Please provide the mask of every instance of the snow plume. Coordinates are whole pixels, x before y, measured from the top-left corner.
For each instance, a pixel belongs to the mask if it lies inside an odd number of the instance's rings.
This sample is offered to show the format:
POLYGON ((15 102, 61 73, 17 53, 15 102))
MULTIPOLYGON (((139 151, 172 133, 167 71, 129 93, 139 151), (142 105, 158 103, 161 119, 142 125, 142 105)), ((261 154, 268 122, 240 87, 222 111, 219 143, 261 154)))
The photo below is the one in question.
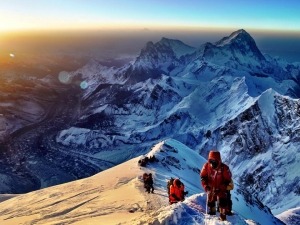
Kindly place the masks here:
MULTIPOLYGON (((80 225, 87 224, 100 224, 113 225, 117 224, 140 225, 152 224, 158 225, 163 224, 170 225, 177 224, 194 225, 201 224, 214 225, 225 224, 229 225, 282 224, 279 220, 272 216, 269 210, 255 201, 249 204, 242 192, 234 191, 232 199, 234 215, 228 217, 228 221, 222 222, 215 216, 206 215, 206 196, 200 185, 199 170, 206 160, 197 154, 191 149, 176 140, 170 139, 154 145, 147 155, 137 157, 91 177, 68 183, 17 196, 5 201, 0 204, 0 223, 5 225, 22 224, 76 224, 80 225), (189 194, 184 201, 169 206, 166 187, 167 180, 171 177, 180 178, 183 182, 189 194), (147 194, 143 188, 142 173, 152 173, 154 178, 155 194, 147 194), (139 166, 138 161, 146 156, 151 157, 155 156, 156 161, 150 162, 144 167, 139 166)), ((246 198, 251 200, 251 195, 246 198)))

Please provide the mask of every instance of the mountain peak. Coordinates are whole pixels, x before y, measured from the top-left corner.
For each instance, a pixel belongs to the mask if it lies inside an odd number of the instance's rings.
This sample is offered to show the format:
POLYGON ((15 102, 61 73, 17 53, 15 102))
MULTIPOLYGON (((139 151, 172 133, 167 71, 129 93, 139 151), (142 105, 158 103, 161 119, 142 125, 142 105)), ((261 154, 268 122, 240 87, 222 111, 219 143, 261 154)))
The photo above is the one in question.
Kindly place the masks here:
POLYGON ((260 51, 257 46, 254 39, 253 39, 249 33, 247 33, 244 29, 240 29, 223 38, 214 44, 218 47, 224 48, 223 47, 232 49, 233 50, 238 50, 242 55, 246 55, 246 54, 254 56, 258 61, 263 61, 266 59, 265 58, 260 51))
POLYGON ((167 42, 176 41, 180 41, 178 40, 172 39, 164 37, 163 36, 159 42, 167 42))
POLYGON ((155 44, 157 46, 161 48, 163 46, 170 49, 175 53, 176 57, 180 58, 182 55, 189 54, 195 51, 195 48, 188 45, 179 40, 167 38, 166 37, 162 37, 160 41, 155 44))
POLYGON ((186 44, 181 41, 175 39, 171 39, 164 37, 162 37, 160 41, 154 43, 150 41, 146 45, 142 50, 138 58, 137 57, 137 61, 144 61, 146 64, 150 62, 150 63, 155 64, 160 63, 165 64, 167 60, 165 59, 169 59, 170 62, 175 62, 173 61, 179 60, 180 57, 184 55, 193 53, 196 49, 186 44))
POLYGON ((254 43, 256 42, 254 40, 249 33, 247 33, 244 29, 240 29, 232 33, 227 37, 222 38, 221 40, 215 43, 218 46, 222 46, 226 45, 231 44, 238 41, 238 42, 242 41, 254 43))
POLYGON ((248 35, 250 34, 243 29, 239 29, 239 30, 233 32, 231 35, 236 34, 244 34, 248 35))
POLYGON ((185 44, 181 41, 180 40, 172 39, 164 37, 162 37, 160 41, 156 43, 159 44, 164 44, 168 45, 172 44, 176 44, 187 45, 185 44))
POLYGON ((254 40, 248 32, 247 33, 244 29, 240 29, 232 33, 229 37, 231 39, 235 39, 233 38, 237 39, 239 38, 249 40, 253 40, 254 42, 254 40))

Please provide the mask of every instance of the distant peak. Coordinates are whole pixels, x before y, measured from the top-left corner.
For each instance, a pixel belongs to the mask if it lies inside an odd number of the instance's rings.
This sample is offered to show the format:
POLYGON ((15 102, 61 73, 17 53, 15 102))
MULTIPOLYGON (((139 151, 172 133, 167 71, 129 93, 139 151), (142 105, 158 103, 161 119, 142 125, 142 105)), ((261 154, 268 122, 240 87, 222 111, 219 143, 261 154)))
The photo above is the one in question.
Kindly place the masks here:
POLYGON ((238 30, 233 32, 232 34, 237 33, 237 34, 240 33, 248 34, 244 29, 240 29, 238 30))
POLYGON ((173 43, 185 45, 182 41, 174 39, 166 38, 167 37, 162 37, 160 41, 157 43, 166 44, 172 44, 173 43))
POLYGON ((152 55, 150 56, 155 58, 156 61, 162 54, 167 55, 171 57, 176 56, 174 57, 179 58, 184 55, 189 54, 190 54, 195 51, 195 48, 188 45, 179 40, 166 38, 167 37, 162 37, 161 40, 155 43, 149 41, 146 45, 142 50, 140 54, 140 57, 152 55))
POLYGON ((251 37, 250 34, 243 29, 240 29, 232 33, 229 37, 235 37, 239 35, 247 36, 251 37))
POLYGON ((237 40, 238 39, 246 40, 247 41, 254 42, 254 41, 250 34, 243 29, 238 29, 240 30, 235 31, 232 33, 227 37, 222 38, 220 41, 216 42, 216 45, 224 45, 229 44, 237 40))
POLYGON ((162 37, 160 41, 161 42, 163 42, 171 40, 171 39, 164 37, 162 37))
POLYGON ((150 47, 154 46, 154 43, 152 41, 148 41, 150 42, 147 42, 146 47, 150 47))
POLYGON ((214 45, 218 48, 223 49, 223 48, 227 49, 231 49, 231 51, 235 51, 242 55, 247 55, 250 57, 255 57, 259 61, 265 60, 265 58, 260 51, 257 46, 254 39, 252 38, 250 34, 243 29, 238 29, 240 30, 235 31, 228 36, 223 38, 215 43, 214 45))
POLYGON ((188 52, 196 50, 195 49, 195 48, 186 44, 185 43, 181 41, 176 39, 172 39, 164 37, 162 37, 160 41, 155 44, 162 45, 163 45, 173 48, 173 50, 177 48, 183 48, 187 50, 188 52))

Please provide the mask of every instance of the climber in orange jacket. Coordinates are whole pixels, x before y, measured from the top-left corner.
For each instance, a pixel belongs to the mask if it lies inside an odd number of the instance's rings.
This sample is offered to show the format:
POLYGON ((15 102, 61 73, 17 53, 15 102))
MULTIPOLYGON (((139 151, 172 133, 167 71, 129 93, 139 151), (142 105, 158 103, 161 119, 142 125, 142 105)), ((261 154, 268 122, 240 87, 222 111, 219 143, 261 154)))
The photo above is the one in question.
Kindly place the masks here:
POLYGON ((185 198, 184 197, 186 193, 184 189, 185 188, 183 183, 178 179, 175 179, 170 187, 170 191, 169 200, 170 204, 176 203, 180 201, 184 201, 185 198))
POLYGON ((209 209, 209 215, 216 215, 216 206, 215 204, 218 200, 220 213, 220 218, 222 221, 226 220, 227 198, 227 186, 230 184, 232 175, 230 169, 226 164, 222 163, 221 159, 220 152, 216 151, 209 151, 208 161, 204 164, 200 173, 201 183, 204 189, 207 193, 208 201, 207 205, 209 209))

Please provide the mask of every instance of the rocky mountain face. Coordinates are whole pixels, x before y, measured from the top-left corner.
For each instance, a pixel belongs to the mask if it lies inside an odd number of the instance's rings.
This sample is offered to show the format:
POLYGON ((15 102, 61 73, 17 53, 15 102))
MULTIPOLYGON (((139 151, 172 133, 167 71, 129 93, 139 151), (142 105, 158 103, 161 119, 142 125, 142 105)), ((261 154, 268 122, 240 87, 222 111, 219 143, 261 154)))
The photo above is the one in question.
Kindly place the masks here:
POLYGON ((299 99, 292 99, 278 94, 271 90, 268 90, 257 99, 254 104, 236 117, 230 120, 211 133, 209 137, 202 144, 202 148, 204 152, 208 152, 214 142, 217 148, 222 150, 224 156, 223 160, 233 168, 233 172, 234 178, 250 192, 259 199, 266 205, 272 206, 273 213, 277 213, 289 208, 290 205, 297 206, 299 198, 299 175, 297 171, 297 166, 299 163, 299 150, 300 104, 299 99))
MULTIPOLYGON (((69 74, 72 79, 72 85, 80 86, 70 97, 78 96, 72 100, 61 96, 69 111, 61 103, 56 115, 44 126, 38 126, 39 130, 48 131, 34 136, 34 129, 27 129, 20 135, 13 135, 13 139, 20 143, 24 140, 30 140, 31 146, 25 153, 20 147, 18 152, 20 176, 16 177, 2 170, 3 180, 11 185, 0 186, 1 192, 22 192, 22 188, 26 187, 26 180, 20 188, 11 188, 14 180, 29 174, 33 177, 33 185, 28 189, 35 189, 88 176, 148 151, 151 145, 167 138, 173 138, 185 144, 205 157, 211 148, 217 148, 221 151, 224 161, 230 165, 235 179, 244 188, 277 213, 295 206, 299 200, 299 187, 294 189, 299 182, 299 177, 295 170, 299 164, 299 99, 300 63, 288 64, 261 53, 252 37, 245 30, 239 30, 215 43, 207 43, 197 48, 190 47, 179 41, 163 38, 157 43, 149 42, 134 61, 120 68, 107 67, 94 60, 84 67, 69 74), (62 113, 66 117, 59 124, 58 119, 62 113)), ((10 143, 9 149, 15 147, 10 143)))

